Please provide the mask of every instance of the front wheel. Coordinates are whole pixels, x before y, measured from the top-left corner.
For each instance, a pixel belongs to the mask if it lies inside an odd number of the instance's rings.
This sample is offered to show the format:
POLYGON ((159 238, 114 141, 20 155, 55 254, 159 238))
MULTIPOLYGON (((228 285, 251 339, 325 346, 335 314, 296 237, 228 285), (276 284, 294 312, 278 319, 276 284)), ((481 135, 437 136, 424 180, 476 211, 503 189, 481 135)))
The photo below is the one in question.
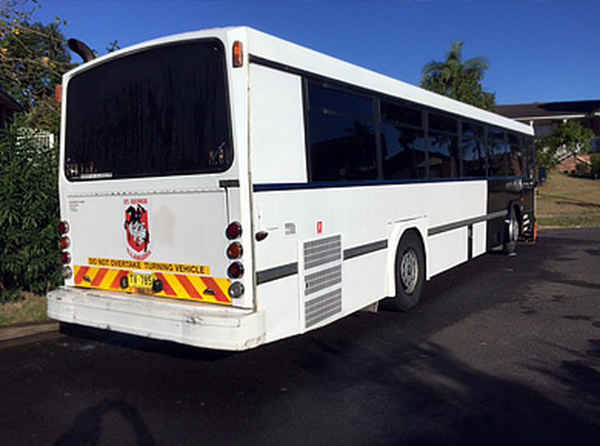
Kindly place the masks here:
POLYGON ((397 311, 407 311, 416 306, 421 297, 425 278, 425 258, 421 241, 418 235, 413 231, 409 231, 403 235, 398 246, 396 257, 396 296, 390 300, 390 307, 397 311))

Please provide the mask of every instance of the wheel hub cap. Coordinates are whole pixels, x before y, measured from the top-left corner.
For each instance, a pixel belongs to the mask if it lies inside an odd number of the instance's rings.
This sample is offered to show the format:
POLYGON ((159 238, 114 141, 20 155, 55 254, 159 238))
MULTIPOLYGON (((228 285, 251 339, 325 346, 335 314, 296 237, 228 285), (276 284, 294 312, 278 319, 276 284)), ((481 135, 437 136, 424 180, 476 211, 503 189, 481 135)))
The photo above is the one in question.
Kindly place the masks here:
POLYGON ((408 294, 412 293, 415 289, 417 285, 419 270, 417 255, 413 249, 407 249, 402 256, 400 266, 400 273, 402 284, 404 291, 408 294))

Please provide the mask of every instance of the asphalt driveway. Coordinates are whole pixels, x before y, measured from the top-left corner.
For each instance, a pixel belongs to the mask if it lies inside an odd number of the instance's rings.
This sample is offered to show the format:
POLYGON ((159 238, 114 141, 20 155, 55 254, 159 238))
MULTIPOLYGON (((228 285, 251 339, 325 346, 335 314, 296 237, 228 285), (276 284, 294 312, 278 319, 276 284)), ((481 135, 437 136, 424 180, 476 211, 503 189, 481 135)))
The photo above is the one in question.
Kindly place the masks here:
POLYGON ((268 445, 488 444, 600 445, 600 229, 545 231, 536 246, 520 245, 517 257, 489 254, 433 279, 420 306, 411 313, 358 313, 318 331, 242 353, 216 352, 90 330, 73 330, 69 336, 0 350, 0 444, 5 445, 188 445, 268 445))

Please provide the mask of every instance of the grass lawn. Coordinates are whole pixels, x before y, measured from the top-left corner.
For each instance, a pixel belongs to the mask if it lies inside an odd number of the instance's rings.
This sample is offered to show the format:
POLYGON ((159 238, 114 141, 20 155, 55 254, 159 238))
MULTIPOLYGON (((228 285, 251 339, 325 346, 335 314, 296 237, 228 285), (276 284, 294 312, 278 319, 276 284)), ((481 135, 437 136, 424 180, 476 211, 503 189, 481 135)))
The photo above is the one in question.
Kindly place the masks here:
POLYGON ((29 292, 23 292, 22 295, 23 299, 17 302, 11 302, 0 304, 0 327, 15 324, 31 322, 41 322, 49 320, 46 315, 46 298, 29 292))
POLYGON ((595 180, 570 177, 560 172, 550 172, 546 184, 538 188, 537 207, 537 217, 541 226, 595 227, 600 227, 600 180, 595 180))

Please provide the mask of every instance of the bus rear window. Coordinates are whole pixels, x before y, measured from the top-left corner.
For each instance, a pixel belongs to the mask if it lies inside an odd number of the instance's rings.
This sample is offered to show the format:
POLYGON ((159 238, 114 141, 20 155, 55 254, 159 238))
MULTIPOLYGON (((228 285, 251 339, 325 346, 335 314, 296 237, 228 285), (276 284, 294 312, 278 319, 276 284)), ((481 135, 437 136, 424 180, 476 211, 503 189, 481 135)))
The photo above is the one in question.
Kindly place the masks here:
POLYGON ((155 47, 112 60, 76 75, 68 83, 66 118, 65 153, 65 174, 71 180, 109 179, 221 172, 230 167, 233 157, 231 143, 224 47, 218 40, 210 39, 155 47))

